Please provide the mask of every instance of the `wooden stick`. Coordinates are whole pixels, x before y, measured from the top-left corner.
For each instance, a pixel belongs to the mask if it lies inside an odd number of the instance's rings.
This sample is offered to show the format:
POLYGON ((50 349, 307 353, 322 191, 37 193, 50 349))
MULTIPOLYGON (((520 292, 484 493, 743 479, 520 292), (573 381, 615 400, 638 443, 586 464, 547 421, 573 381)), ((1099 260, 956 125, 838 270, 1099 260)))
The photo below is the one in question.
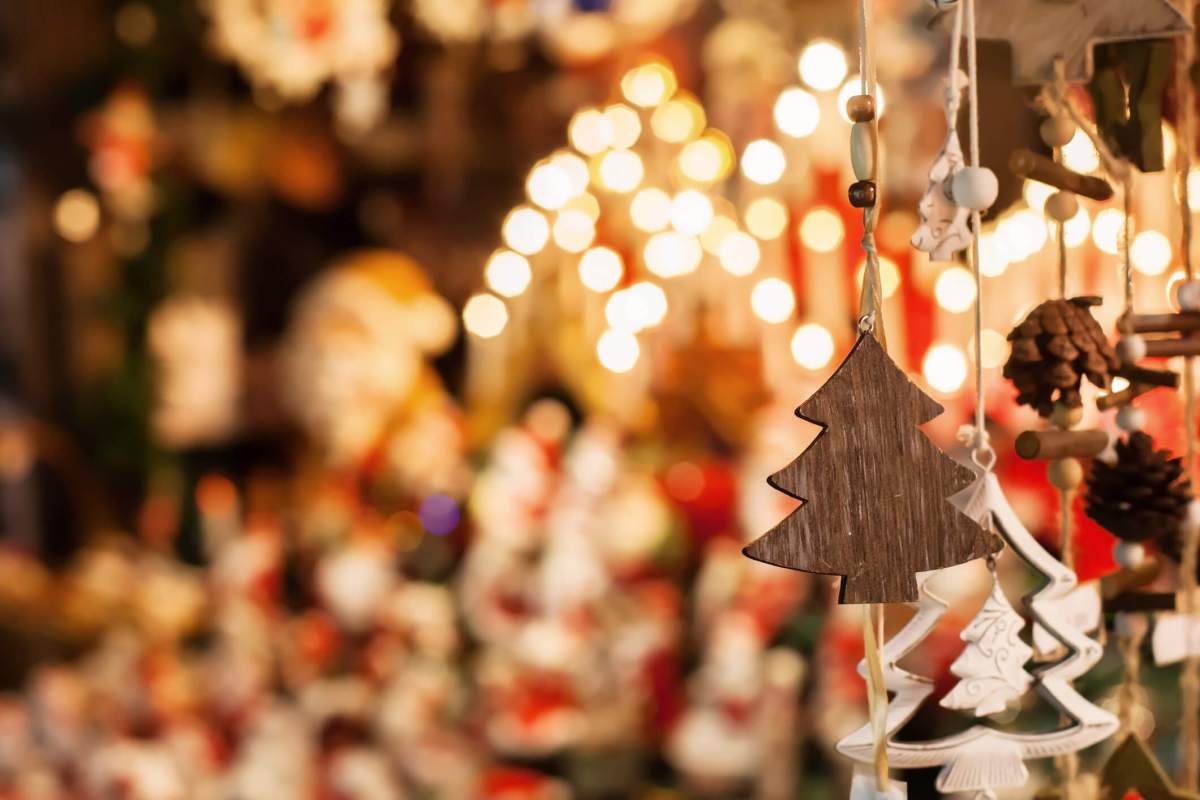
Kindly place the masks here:
POLYGON ((1049 460, 1070 457, 1093 457, 1104 451, 1109 446, 1109 434, 1102 430, 1065 430, 1050 429, 1024 432, 1016 439, 1015 450, 1019 456, 1028 460, 1036 459, 1049 460))
POLYGON ((1112 186, 1106 181, 1097 177, 1084 175, 1073 171, 1052 160, 1026 149, 1021 148, 1013 151, 1009 161, 1010 168, 1016 175, 1034 180, 1096 200, 1102 201, 1110 199, 1114 193, 1112 186))
POLYGON ((1156 387, 1179 388, 1180 378, 1179 374, 1169 370, 1157 370, 1140 367, 1133 365, 1123 365, 1115 374, 1128 380, 1133 384, 1139 384, 1156 387))
POLYGON ((1175 611, 1177 607, 1175 593, 1141 593, 1131 592, 1116 596, 1104 602, 1104 611, 1109 612, 1116 612, 1135 613, 1155 611, 1175 611))
POLYGON ((1138 314, 1131 317, 1132 330, 1136 333, 1187 333, 1200 331, 1200 312, 1182 312, 1177 314, 1138 314))
POLYGON ((1157 387, 1136 383, 1123 390, 1098 397, 1096 403, 1098 410, 1103 411, 1127 405, 1135 399, 1157 387))
POLYGON ((1158 357, 1195 356, 1200 355, 1200 338, 1186 337, 1174 339, 1150 340, 1146 342, 1146 353, 1148 357, 1158 357))
POLYGON ((1149 584, 1156 580, 1161 571, 1162 565, 1161 561, 1153 556, 1147 556, 1143 561, 1132 567, 1125 567, 1110 575, 1103 577, 1100 582, 1101 595, 1105 602, 1105 608, 1109 609, 1109 601, 1117 597, 1149 584))

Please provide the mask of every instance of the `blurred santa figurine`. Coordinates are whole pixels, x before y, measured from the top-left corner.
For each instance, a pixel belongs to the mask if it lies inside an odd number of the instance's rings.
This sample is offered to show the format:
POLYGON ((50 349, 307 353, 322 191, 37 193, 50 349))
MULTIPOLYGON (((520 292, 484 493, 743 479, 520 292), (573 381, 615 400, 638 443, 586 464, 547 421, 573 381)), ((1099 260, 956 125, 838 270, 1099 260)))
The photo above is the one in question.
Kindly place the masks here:
POLYGON ((283 350, 284 402, 319 449, 328 468, 368 478, 415 498, 442 492, 456 497, 464 493, 469 476, 464 456, 465 444, 459 413, 429 360, 449 347, 456 335, 456 317, 450 305, 436 293, 420 267, 412 260, 395 252, 378 250, 355 253, 335 263, 303 291, 295 307, 283 350))

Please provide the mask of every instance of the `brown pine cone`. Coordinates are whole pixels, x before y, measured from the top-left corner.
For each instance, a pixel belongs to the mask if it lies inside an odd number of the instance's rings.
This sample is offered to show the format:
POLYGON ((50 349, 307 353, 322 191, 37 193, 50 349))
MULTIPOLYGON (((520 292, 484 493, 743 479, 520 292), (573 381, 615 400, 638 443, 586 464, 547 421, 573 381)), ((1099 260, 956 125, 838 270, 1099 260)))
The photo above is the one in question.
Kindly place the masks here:
POLYGON ((1111 465, 1096 459, 1088 480, 1085 500, 1086 514, 1111 533, 1125 541, 1160 540, 1166 548, 1178 532, 1192 498, 1190 481, 1183 476, 1184 468, 1181 458, 1172 458, 1167 450, 1155 450, 1152 438, 1139 430, 1116 444, 1117 461, 1111 465))
POLYGON ((1120 362, 1099 325, 1088 310, 1102 301, 1094 296, 1046 301, 1034 309, 1009 335, 1011 353, 1002 373, 1017 387, 1019 403, 1031 406, 1044 418, 1049 418, 1057 401, 1070 408, 1081 408, 1080 386, 1084 377, 1098 387, 1107 388, 1112 374, 1119 368, 1120 362))

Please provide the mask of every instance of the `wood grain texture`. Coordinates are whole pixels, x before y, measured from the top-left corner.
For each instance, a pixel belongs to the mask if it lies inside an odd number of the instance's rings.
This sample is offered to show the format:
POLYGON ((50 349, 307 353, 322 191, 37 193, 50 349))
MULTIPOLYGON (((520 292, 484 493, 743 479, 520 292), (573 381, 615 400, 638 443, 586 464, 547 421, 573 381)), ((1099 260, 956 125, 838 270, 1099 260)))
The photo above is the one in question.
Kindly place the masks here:
POLYGON ((915 602, 918 598, 916 573, 955 565, 999 551, 1001 542, 952 505, 947 498, 972 484, 975 474, 941 452, 917 427, 939 416, 944 410, 908 379, 873 336, 863 335, 833 375, 796 412, 800 418, 824 428, 812 445, 789 465, 769 478, 770 485, 805 503, 774 528, 743 550, 750 558, 787 568, 843 577, 839 603, 915 602))
POLYGON ((1121 742, 1110 756, 1103 769, 1101 796, 1104 800, 1122 800, 1131 792, 1135 792, 1145 800, 1200 800, 1200 795, 1176 786, 1140 736, 1129 735, 1121 742))
POLYGON ((1077 83, 1089 81, 1094 71, 1093 47, 1100 43, 1166 38, 1184 34, 1191 30, 1191 26, 1169 0, 1074 0, 1070 2, 1048 2, 1044 0, 978 0, 976 11, 977 34, 980 39, 1006 41, 1012 46, 1013 82, 1019 85, 1041 85, 1053 82, 1055 60, 1063 58, 1067 82, 1077 83))

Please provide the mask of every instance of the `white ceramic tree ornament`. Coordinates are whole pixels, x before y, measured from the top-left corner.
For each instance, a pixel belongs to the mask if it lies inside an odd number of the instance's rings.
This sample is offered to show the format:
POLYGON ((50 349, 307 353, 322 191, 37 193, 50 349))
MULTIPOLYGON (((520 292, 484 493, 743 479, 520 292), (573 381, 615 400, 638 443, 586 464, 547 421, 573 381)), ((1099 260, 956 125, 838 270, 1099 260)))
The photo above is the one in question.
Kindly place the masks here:
POLYGON ((910 242, 916 249, 929 253, 933 261, 950 261, 954 255, 970 246, 973 236, 969 223, 971 209, 952 200, 950 189, 954 176, 964 168, 965 163, 957 128, 957 119, 963 90, 967 84, 967 76, 961 71, 956 71, 953 86, 947 84, 945 109, 948 130, 942 149, 931 167, 927 189, 920 201, 918 211, 921 223, 910 242))
MULTIPOLYGON (((899 667, 899 662, 930 634, 949 606, 929 591, 928 582, 936 573, 924 573, 920 578, 920 596, 913 619, 883 646, 882 657, 885 684, 895 697, 889 706, 886 725, 888 765, 902 769, 941 767, 936 784, 939 791, 975 798, 994 798, 998 790, 1023 786, 1030 776, 1024 761, 1076 752, 1111 736, 1119 726, 1118 718, 1088 701, 1074 689, 1071 683, 1092 668, 1102 657, 1102 647, 1055 614, 1055 602, 1076 589, 1077 576, 1045 550, 1023 526, 1004 496, 996 476, 990 472, 951 500, 974 519, 990 517, 996 529, 1017 555, 1049 579, 1045 586, 1026 600, 1033 618, 1068 651, 1064 659, 1033 671, 1034 682, 1045 698, 1069 721, 1064 728, 1043 732, 1007 732, 980 725, 938 740, 919 742, 897 741, 895 737, 934 691, 933 682, 899 667)), ((856 761, 869 764, 873 759, 874 735, 867 724, 840 741, 837 750, 856 761)), ((865 673, 865 661, 858 670, 865 673)))
POLYGON ((961 680, 940 702, 943 707, 961 710, 972 710, 977 717, 1001 712, 1027 692, 1033 679, 1023 667, 1033 654, 1033 649, 1022 641, 1019 634, 1026 623, 1010 604, 993 572, 993 587, 983 607, 960 636, 968 644, 950 669, 961 680))

